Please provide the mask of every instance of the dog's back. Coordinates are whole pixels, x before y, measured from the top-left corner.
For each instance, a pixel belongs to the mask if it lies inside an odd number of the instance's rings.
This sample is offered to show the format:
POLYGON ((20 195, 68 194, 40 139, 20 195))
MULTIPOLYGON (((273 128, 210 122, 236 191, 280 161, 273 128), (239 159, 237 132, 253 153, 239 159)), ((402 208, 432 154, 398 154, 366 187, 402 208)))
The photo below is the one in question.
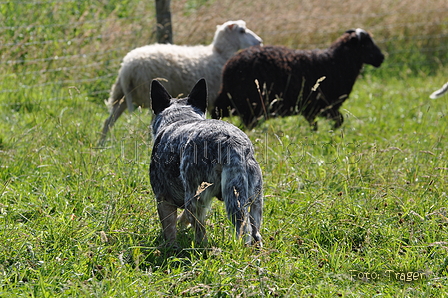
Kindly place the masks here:
POLYGON ((199 243, 205 239, 204 221, 206 213, 210 206, 213 197, 223 198, 227 212, 234 225, 238 236, 244 235, 248 243, 252 235, 252 241, 261 243, 261 237, 259 233, 262 211, 262 177, 260 168, 254 157, 254 150, 251 142, 247 136, 236 127, 226 122, 218 120, 206 120, 204 116, 206 105, 206 96, 205 81, 200 81, 193 89, 189 97, 185 99, 172 99, 159 83, 153 83, 151 91, 154 111, 156 115, 153 125, 154 145, 151 161, 150 172, 151 183, 157 198, 159 210, 166 240, 171 244, 175 244, 175 231, 172 220, 167 220, 167 213, 175 211, 175 208, 186 208, 185 217, 196 228, 196 239, 199 243))

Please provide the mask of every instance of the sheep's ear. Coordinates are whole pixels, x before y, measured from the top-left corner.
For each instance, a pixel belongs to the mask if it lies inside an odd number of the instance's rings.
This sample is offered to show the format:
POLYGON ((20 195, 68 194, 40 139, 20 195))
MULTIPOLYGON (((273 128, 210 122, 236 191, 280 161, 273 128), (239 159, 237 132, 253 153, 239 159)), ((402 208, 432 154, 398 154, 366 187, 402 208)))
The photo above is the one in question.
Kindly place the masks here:
POLYGON ((367 37, 369 37, 369 34, 364 30, 360 28, 356 28, 358 29, 351 29, 346 31, 346 33, 351 34, 352 34, 352 35, 351 39, 354 41, 360 41, 366 38, 367 37), (353 35, 353 33, 354 33, 356 34, 353 35))
POLYGON ((152 109, 156 115, 158 114, 168 107, 169 107, 170 103, 171 96, 160 82, 156 80, 153 80, 151 84, 151 91, 150 93, 152 109))
POLYGON ((356 31, 355 29, 351 29, 349 30, 348 30, 344 33, 350 34, 350 38, 349 40, 354 43, 357 43, 359 40, 359 36, 356 34, 352 34, 357 32, 356 31))
POLYGON ((195 85, 192 89, 188 97, 188 104, 192 105, 194 107, 198 108, 203 112, 205 113, 207 105, 207 91, 206 82, 204 78, 201 78, 195 85))
POLYGON ((235 24, 230 24, 226 27, 230 30, 231 30, 236 26, 238 25, 235 24))
POLYGON ((357 31, 354 29, 350 29, 344 32, 349 34, 353 33, 357 31))

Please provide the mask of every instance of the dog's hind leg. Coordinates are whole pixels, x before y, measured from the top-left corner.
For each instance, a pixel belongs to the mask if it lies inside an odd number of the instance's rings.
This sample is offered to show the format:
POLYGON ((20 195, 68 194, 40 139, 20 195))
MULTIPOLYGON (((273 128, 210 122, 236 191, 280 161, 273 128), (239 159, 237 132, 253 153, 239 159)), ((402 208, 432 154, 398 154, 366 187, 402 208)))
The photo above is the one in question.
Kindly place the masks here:
POLYGON ((263 206, 263 198, 262 179, 262 175, 261 170, 257 167, 248 167, 249 191, 249 213, 251 228, 252 243, 262 247, 262 238, 260 232, 262 220, 263 206))
POLYGON ((177 223, 179 228, 182 229, 187 228, 187 227, 190 223, 186 214, 185 209, 177 218, 177 223))
POLYGON ((168 202, 162 198, 157 198, 157 208, 160 220, 162 225, 162 229, 163 233, 167 246, 177 247, 176 238, 177 231, 176 228, 177 211, 177 207, 171 203, 168 202))
POLYGON ((251 232, 252 240, 253 244, 258 244, 256 245, 262 246, 262 238, 260 232, 262 218, 263 198, 262 189, 257 189, 252 195, 254 197, 249 206, 249 213, 251 228, 251 232))
POLYGON ((200 189, 200 185, 198 188, 193 190, 193 189, 186 191, 185 206, 184 214, 195 231, 195 244, 206 245, 207 243, 207 239, 205 225, 205 220, 207 212, 210 208, 212 200, 212 198, 207 190, 198 193, 198 189, 200 189))

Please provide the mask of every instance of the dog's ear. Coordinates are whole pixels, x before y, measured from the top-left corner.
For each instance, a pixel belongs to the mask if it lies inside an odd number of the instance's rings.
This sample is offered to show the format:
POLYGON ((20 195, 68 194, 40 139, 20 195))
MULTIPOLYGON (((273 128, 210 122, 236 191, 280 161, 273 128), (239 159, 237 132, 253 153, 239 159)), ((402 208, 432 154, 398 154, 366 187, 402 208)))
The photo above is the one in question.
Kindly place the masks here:
POLYGON ((171 96, 160 82, 156 80, 153 80, 151 84, 151 89, 150 93, 152 109, 156 115, 158 114, 168 107, 169 107, 170 103, 171 96))
POLYGON ((196 84, 191 91, 188 97, 188 104, 189 104, 200 109, 201 111, 205 113, 207 106, 207 91, 206 82, 204 78, 201 78, 196 84))

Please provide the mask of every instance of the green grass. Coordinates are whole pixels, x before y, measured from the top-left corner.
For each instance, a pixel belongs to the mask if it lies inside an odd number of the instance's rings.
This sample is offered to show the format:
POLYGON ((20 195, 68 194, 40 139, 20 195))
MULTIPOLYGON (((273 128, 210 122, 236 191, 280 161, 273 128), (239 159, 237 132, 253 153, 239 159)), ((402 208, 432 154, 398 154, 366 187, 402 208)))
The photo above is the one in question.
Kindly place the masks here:
MULTIPOLYGON (((262 168, 265 186, 265 202, 262 232, 264 247, 258 250, 246 247, 234 238, 222 202, 216 201, 207 221, 210 247, 194 247, 192 230, 181 231, 179 238, 185 249, 176 254, 156 248, 161 242, 155 199, 149 184, 148 169, 152 142, 149 134, 150 114, 145 110, 123 115, 114 129, 107 148, 96 148, 101 126, 107 115, 104 105, 92 94, 102 84, 110 86, 113 76, 100 82, 93 81, 56 85, 43 85, 38 88, 20 88, 21 72, 40 72, 43 64, 4 66, 2 89, 21 89, 17 92, 0 93, 0 230, 0 297, 166 297, 170 296, 251 297, 373 297, 442 297, 448 295, 448 220, 447 97, 431 100, 428 95, 447 81, 448 71, 434 66, 426 72, 410 70, 401 74, 386 61, 380 70, 368 66, 341 110, 346 118, 342 128, 333 132, 327 120, 319 120, 319 131, 313 133, 302 116, 268 120, 248 134, 256 148, 257 158, 262 168)), ((132 10, 123 10, 118 1, 97 12, 98 17, 119 19, 132 16, 132 10)), ((61 71, 42 74, 32 73, 25 79, 41 84, 61 80, 61 71)), ((92 6, 79 6, 80 12, 67 4, 66 19, 92 10, 92 6)), ((109 74, 107 69, 98 67, 85 74, 86 78, 109 74)), ((408 58, 409 65, 418 65, 422 58, 411 54, 408 58)), ((12 15, 7 26, 18 26, 19 16, 12 15)), ((81 52, 95 46, 95 42, 86 42, 81 52)), ((11 59, 16 59, 15 51, 3 51, 11 59)), ((199 1, 194 1, 185 7, 190 12, 199 1)), ((46 28, 55 39, 60 31, 46 28)), ((35 12, 33 22, 43 22, 35 12)), ((116 72, 116 65, 110 64, 110 72, 116 72)))
POLYGON ((255 145, 265 180, 264 236, 266 245, 259 252, 244 247, 234 239, 221 202, 216 201, 207 226, 211 241, 211 248, 192 248, 193 231, 186 231, 180 236, 186 248, 181 254, 167 256, 158 250, 160 229, 153 195, 149 187, 148 168, 151 141, 148 135, 149 113, 143 112, 128 116, 114 129, 115 145, 106 149, 95 148, 99 126, 105 115, 103 107, 75 96, 68 102, 36 103, 13 110, 3 109, 1 178, 3 182, 0 205, 0 278, 2 295, 63 296, 157 296, 161 295, 260 296, 303 296, 309 294, 324 296, 340 295, 353 297, 377 293, 392 297, 424 297, 446 292, 448 256, 446 249, 447 230, 446 195, 448 166, 446 156, 447 105, 445 100, 427 100, 427 88, 404 88, 420 84, 423 80, 415 77, 404 83, 400 80, 369 77, 360 79, 350 100, 344 105, 346 121, 342 129, 333 132, 325 120, 320 121, 320 130, 313 134, 301 116, 270 120, 249 134, 255 145), (424 280, 405 282, 387 274, 394 272, 423 272, 424 280), (367 282, 358 279, 358 272, 379 274, 376 280, 367 282))

